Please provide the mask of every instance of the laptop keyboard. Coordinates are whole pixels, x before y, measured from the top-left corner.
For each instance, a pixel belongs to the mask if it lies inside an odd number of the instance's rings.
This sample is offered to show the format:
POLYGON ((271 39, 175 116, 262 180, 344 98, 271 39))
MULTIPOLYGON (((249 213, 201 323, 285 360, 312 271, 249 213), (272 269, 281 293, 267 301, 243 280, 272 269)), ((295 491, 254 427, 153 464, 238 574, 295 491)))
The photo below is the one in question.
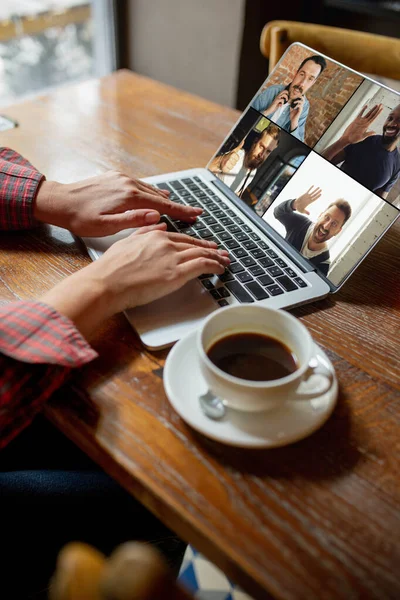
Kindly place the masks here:
POLYGON ((193 225, 167 217, 161 219, 167 223, 169 230, 177 231, 198 238, 216 242, 220 248, 228 251, 232 262, 222 275, 204 274, 199 277, 203 286, 222 307, 228 305, 232 296, 242 303, 249 303, 293 291, 308 285, 271 247, 224 202, 220 198, 203 180, 196 176, 157 184, 156 187, 170 192, 170 199, 179 204, 203 207, 204 212, 193 225))

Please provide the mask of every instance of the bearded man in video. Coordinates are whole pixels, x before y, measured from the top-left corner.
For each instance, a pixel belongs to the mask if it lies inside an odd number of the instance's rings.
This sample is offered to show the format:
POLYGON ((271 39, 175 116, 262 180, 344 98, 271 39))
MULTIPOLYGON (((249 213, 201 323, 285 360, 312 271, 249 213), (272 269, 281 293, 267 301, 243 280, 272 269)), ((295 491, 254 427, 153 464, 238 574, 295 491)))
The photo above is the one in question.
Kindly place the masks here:
POLYGON ((288 200, 278 205, 274 211, 275 218, 281 222, 286 229, 285 239, 326 276, 330 267, 330 255, 327 242, 342 231, 343 226, 351 216, 351 206, 346 200, 339 199, 329 205, 319 216, 315 223, 305 216, 309 214, 307 207, 321 197, 322 193, 321 188, 311 186, 304 194, 293 200, 288 200))
POLYGON ((321 56, 315 55, 305 58, 299 66, 293 80, 287 86, 279 84, 272 85, 268 87, 255 97, 251 106, 272 120, 283 129, 291 133, 300 140, 304 142, 305 132, 305 127, 308 115, 310 104, 306 96, 306 93, 316 81, 319 76, 326 67, 326 60, 321 56))
POLYGON ((241 198, 244 191, 253 179, 258 169, 278 146, 280 134, 280 128, 273 124, 269 124, 262 132, 251 131, 249 135, 234 149, 227 153, 218 155, 210 164, 210 170, 216 174, 234 192, 241 198))

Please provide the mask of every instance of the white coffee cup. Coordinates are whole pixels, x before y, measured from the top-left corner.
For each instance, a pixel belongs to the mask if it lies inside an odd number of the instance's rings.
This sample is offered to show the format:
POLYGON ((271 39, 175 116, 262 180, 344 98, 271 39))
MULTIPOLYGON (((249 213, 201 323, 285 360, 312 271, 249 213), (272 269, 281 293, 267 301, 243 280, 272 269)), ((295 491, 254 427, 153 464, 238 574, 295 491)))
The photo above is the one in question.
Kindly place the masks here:
POLYGON ((286 311, 259 306, 240 305, 223 308, 211 314, 203 323, 198 332, 197 345, 201 370, 210 391, 228 406, 238 410, 249 411, 263 411, 285 402, 310 400, 328 391, 333 383, 333 374, 316 353, 314 342, 307 328, 297 319, 286 311), (251 333, 264 334, 277 340, 290 349, 297 359, 298 368, 292 373, 279 379, 263 381, 255 381, 239 378, 227 373, 215 365, 206 354, 217 341, 228 336, 241 333, 251 333), (301 382, 307 382, 307 392, 299 389, 301 382))

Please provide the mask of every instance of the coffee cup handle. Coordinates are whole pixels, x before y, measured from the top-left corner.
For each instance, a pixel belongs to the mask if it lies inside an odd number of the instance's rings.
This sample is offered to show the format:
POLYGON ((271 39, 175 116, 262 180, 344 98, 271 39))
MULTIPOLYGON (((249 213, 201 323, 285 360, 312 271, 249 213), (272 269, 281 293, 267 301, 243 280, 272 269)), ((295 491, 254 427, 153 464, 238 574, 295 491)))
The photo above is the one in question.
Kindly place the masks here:
POLYGON ((318 375, 321 376, 322 382, 316 388, 311 391, 300 392, 299 388, 301 388, 301 384, 296 391, 293 399, 298 400, 304 400, 316 398, 329 391, 333 385, 334 379, 334 373, 327 363, 321 355, 316 355, 311 359, 307 370, 301 382, 307 384, 312 376, 318 375))

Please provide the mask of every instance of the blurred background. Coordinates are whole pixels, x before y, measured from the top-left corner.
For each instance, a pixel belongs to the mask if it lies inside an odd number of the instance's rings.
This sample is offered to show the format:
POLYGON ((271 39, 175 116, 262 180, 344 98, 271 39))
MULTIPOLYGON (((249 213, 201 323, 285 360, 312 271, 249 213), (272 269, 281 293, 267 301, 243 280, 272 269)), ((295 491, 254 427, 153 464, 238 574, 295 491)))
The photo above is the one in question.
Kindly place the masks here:
POLYGON ((106 74, 118 68, 124 67, 228 106, 244 109, 268 73, 268 61, 262 57, 259 48, 260 33, 264 24, 275 19, 283 19, 324 24, 400 37, 400 0, 286 0, 282 2, 271 0, 160 0, 94 0, 90 2, 79 0, 0 0, 0 107, 58 86, 106 74))

